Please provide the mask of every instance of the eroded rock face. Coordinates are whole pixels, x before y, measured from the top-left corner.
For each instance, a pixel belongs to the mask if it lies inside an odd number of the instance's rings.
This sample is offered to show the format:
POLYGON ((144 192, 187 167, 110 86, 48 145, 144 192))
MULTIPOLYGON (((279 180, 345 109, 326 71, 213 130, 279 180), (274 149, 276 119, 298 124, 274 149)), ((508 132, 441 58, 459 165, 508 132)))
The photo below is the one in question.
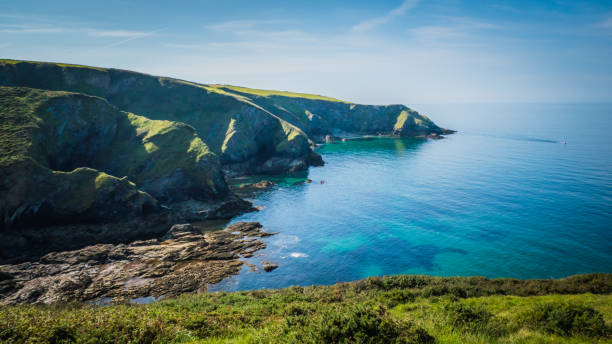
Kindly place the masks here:
POLYGON ((190 224, 175 225, 161 238, 116 245, 108 244, 99 244, 72 251, 52 252, 33 262, 10 265, 0 265, 0 299, 2 304, 28 303, 49 303, 73 301, 90 301, 103 299, 117 301, 143 297, 175 296, 184 293, 205 290, 207 284, 216 283, 227 277, 239 272, 243 263, 242 258, 250 257, 265 245, 259 238, 274 235, 264 231, 259 223, 239 222, 217 232, 204 232, 190 224))
POLYGON ((159 77, 122 70, 61 65, 52 63, 39 63, 23 61, 8 63, 0 61, 0 86, 21 86, 40 89, 68 91, 100 97, 120 109, 155 120, 168 120, 188 124, 193 128, 206 144, 220 159, 225 167, 236 174, 267 172, 276 172, 265 168, 262 162, 274 157, 285 158, 293 160, 303 158, 310 150, 310 143, 308 137, 296 127, 279 118, 267 110, 253 104, 246 99, 227 92, 219 92, 216 88, 169 78, 159 77))
POLYGON ((440 128, 427 117, 403 105, 378 106, 354 104, 330 98, 270 91, 255 90, 231 86, 198 84, 174 79, 154 76, 122 70, 22 61, 0 61, 0 85, 25 87, 76 92, 101 97, 121 110, 128 111, 151 119, 176 121, 189 124, 219 158, 224 170, 230 175, 294 171, 320 164, 320 160, 312 157, 312 141, 319 137, 340 132, 359 134, 382 134, 408 136, 443 134, 445 129, 440 128))
POLYGON ((54 172, 39 165, 30 159, 26 159, 8 166, 0 166, 0 212, 3 217, 2 227, 10 228, 19 225, 28 226, 49 225, 68 223, 92 223, 109 222, 147 215, 161 210, 159 202, 147 193, 140 190, 128 180, 114 177, 90 168, 80 168, 70 172, 54 172))
MULTIPOLYGON (((373 133, 438 138, 447 132, 426 117, 402 105, 378 106, 358 105, 324 97, 214 85, 205 85, 121 70, 49 63, 0 60, 0 215, 4 219, 0 224, 0 261, 20 261, 56 250, 76 249, 91 243, 126 243, 136 238, 154 238, 175 223, 218 218, 228 218, 253 209, 252 205, 232 194, 225 181, 225 176, 306 170, 309 166, 323 166, 322 157, 313 152, 313 138, 345 132, 360 134, 373 133)), ((79 278, 62 280, 66 285, 81 283, 79 278)))
POLYGON ((0 262, 19 260, 53 250, 78 248, 95 243, 118 243, 145 237, 151 238, 168 229, 172 224, 188 221, 231 217, 243 212, 253 210, 251 204, 233 195, 227 186, 217 158, 200 139, 192 127, 183 123, 152 120, 118 110, 103 99, 80 94, 15 87, 0 87, 0 140, 0 217, 0 262))

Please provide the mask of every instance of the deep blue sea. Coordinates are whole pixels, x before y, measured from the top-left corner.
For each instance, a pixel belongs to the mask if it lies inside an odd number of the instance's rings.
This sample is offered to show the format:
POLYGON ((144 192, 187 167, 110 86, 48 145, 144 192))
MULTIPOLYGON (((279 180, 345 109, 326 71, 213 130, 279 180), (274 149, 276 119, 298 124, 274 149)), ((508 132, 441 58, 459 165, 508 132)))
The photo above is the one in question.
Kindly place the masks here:
POLYGON ((370 138, 325 145, 317 149, 327 164, 302 174, 262 177, 276 181, 278 185, 252 199, 255 205, 263 207, 261 211, 244 215, 232 221, 258 221, 269 231, 279 234, 265 239, 267 247, 248 261, 258 265, 265 260, 277 263, 280 267, 272 272, 252 271, 246 265, 240 274, 211 287, 210 290, 236 290, 329 284, 375 276, 399 274, 424 274, 442 276, 472 276, 530 278, 556 278, 587 272, 612 272, 612 104, 548 105, 537 104, 509 105, 418 105, 413 108, 427 115, 440 126, 459 131, 443 140, 427 140, 384 138, 370 138), (291 185, 306 178, 314 180, 311 184, 291 185))

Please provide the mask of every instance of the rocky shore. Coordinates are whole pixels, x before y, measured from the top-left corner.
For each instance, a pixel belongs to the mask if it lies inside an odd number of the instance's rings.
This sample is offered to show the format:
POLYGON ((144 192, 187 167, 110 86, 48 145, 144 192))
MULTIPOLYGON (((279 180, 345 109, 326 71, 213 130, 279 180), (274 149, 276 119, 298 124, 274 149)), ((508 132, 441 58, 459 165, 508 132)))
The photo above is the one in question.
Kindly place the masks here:
MULTIPOLYGON (((229 219, 242 213, 257 210, 246 199, 275 185, 270 182, 262 182, 231 189, 226 179, 245 175, 305 171, 311 166, 323 166, 323 159, 314 151, 315 141, 346 135, 383 135, 438 138, 453 132, 439 127, 427 117, 403 105, 362 105, 316 95, 260 90, 224 85, 209 85, 121 70, 63 64, 0 59, 0 265, 0 298, 6 303, 32 302, 36 303, 107 298, 122 299, 176 295, 182 292, 198 290, 238 271, 242 263, 239 259, 264 245, 255 238, 267 235, 256 226, 243 224, 214 233, 201 233, 192 225, 176 225, 214 219, 229 219)), ((263 271, 271 271, 277 266, 268 261, 263 271)))
MULTIPOLYGON (((35 261, 0 266, 0 304, 32 303, 41 304, 75 301, 107 302, 151 300, 204 290, 207 286, 239 272, 244 263, 243 258, 248 258, 267 245, 259 239, 273 234, 264 231, 258 222, 238 222, 218 231, 205 232, 199 227, 189 224, 174 225, 164 236, 155 239, 135 241, 128 244, 98 244, 75 250, 48 253, 35 261)), ((270 269, 267 264, 263 269, 270 269)))

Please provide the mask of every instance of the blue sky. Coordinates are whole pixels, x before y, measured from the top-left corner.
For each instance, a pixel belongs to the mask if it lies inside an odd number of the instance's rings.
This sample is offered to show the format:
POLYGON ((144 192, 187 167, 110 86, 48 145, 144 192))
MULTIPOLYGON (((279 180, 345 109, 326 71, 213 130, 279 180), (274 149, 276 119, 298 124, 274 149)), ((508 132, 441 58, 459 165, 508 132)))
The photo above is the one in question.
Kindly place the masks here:
POLYGON ((490 102, 612 102, 612 1, 436 1, 420 0, 368 1, 177 1, 136 1, 118 0, 96 1, 22 1, 0 1, 0 57, 33 60, 65 62, 126 69, 206 83, 220 83, 322 94, 361 103, 387 104, 490 102))

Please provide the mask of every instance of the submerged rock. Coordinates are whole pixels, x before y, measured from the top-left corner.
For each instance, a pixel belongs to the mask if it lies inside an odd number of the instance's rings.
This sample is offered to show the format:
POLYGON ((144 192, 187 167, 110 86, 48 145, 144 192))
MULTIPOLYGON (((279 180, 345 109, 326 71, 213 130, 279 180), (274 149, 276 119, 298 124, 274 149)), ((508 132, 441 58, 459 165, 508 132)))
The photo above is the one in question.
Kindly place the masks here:
POLYGON ((259 238, 273 235, 262 230, 262 226, 255 222, 240 222, 215 232, 205 232, 191 224, 174 225, 162 238, 137 241, 126 244, 99 244, 72 251, 50 252, 36 261, 10 265, 0 265, 0 304, 30 303, 49 303, 73 301, 90 301, 106 298, 119 301, 142 297, 174 296, 206 289, 206 285, 219 282, 224 278, 239 272, 243 262, 241 258, 252 256, 254 252, 267 246, 259 238))
POLYGON ((233 189, 233 192, 237 195, 246 198, 250 198, 256 195, 261 192, 270 189, 277 184, 273 182, 268 180, 264 180, 254 183, 241 185, 233 189))
POLYGON ((278 268, 278 265, 274 263, 266 261, 264 261, 262 262, 262 266, 265 272, 270 272, 278 268))
POLYGON ((247 188, 251 187, 259 189, 267 189, 277 184, 273 182, 268 180, 263 180, 256 183, 244 185, 241 186, 241 188, 247 188))

